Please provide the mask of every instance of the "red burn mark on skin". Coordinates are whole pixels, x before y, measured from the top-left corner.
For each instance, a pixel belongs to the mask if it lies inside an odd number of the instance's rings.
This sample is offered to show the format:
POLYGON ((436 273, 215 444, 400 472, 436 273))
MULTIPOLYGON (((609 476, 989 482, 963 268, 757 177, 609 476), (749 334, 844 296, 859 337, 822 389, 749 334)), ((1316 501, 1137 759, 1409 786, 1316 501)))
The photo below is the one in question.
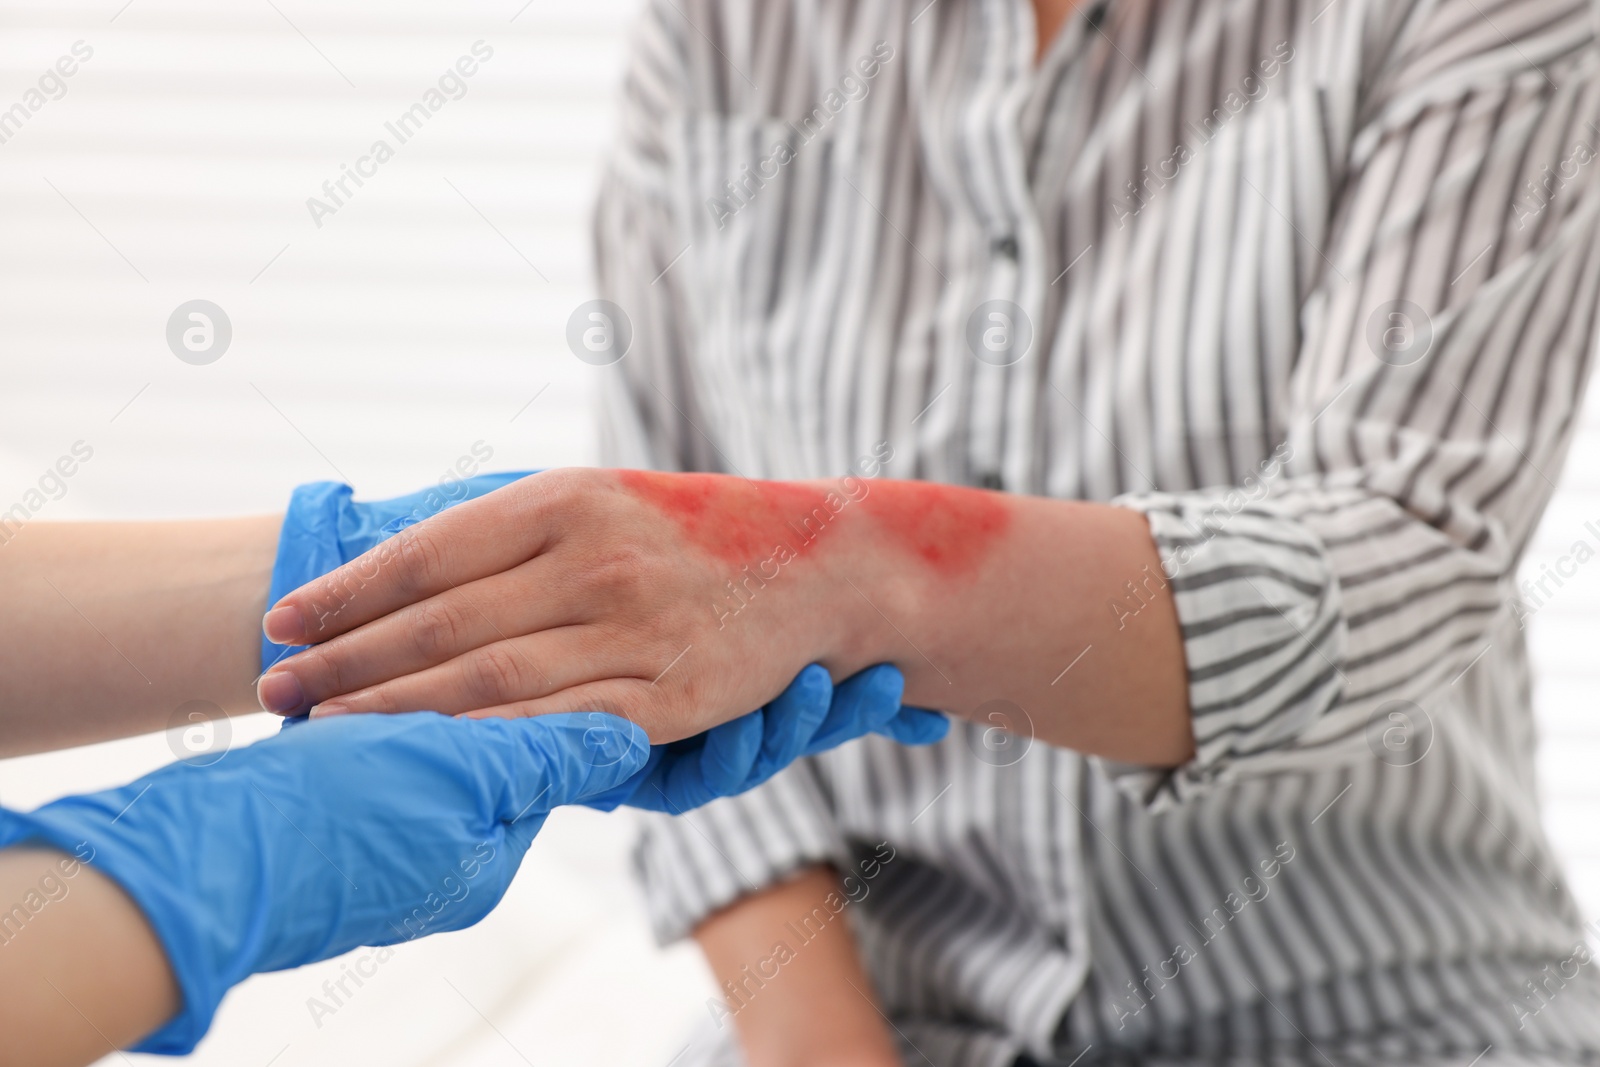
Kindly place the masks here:
POLYGON ((737 568, 770 558, 779 545, 800 555, 838 519, 851 519, 854 511, 868 517, 893 546, 913 555, 941 576, 956 577, 970 573, 1009 526, 1012 511, 1002 494, 925 482, 843 479, 834 487, 805 483, 749 480, 725 475, 664 473, 624 470, 616 472, 622 486, 675 520, 688 539, 709 554, 737 568))
POLYGON ((688 538, 703 550, 737 568, 770 556, 779 544, 795 548, 806 539, 788 525, 820 508, 827 512, 826 491, 798 483, 749 480, 727 475, 665 473, 625 470, 617 472, 622 486, 675 520, 688 538))
POLYGON ((962 487, 915 481, 896 481, 875 484, 860 506, 902 548, 915 555, 941 575, 953 577, 972 572, 1011 523, 1011 507, 1001 494, 962 487))

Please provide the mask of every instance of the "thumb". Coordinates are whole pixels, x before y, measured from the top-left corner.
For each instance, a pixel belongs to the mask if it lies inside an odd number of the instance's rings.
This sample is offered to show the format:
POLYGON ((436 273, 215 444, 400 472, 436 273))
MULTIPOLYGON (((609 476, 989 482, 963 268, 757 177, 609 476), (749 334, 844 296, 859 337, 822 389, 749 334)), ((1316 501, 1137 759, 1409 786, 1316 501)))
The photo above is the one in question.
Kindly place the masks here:
POLYGON ((616 716, 599 712, 572 712, 501 721, 514 747, 514 766, 500 795, 496 816, 503 822, 513 822, 612 789, 626 781, 645 766, 650 750, 649 738, 641 726, 616 716))
POLYGON ((891 664, 880 664, 868 668, 838 684, 834 690, 832 706, 825 722, 806 748, 806 755, 813 755, 868 733, 876 732, 899 713, 904 685, 903 674, 891 664))
POLYGON ((949 733, 951 721, 942 713, 904 705, 896 716, 878 728, 876 732, 903 744, 917 746, 930 744, 943 740, 949 733))

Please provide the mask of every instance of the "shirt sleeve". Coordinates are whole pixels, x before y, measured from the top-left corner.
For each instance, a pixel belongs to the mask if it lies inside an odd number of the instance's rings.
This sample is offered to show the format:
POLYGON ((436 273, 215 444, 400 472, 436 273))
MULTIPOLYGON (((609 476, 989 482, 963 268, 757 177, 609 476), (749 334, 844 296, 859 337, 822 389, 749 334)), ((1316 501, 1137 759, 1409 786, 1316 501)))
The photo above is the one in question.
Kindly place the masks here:
POLYGON ((693 387, 691 306, 673 269, 689 243, 675 219, 671 186, 669 141, 681 127, 692 89, 688 44, 683 35, 693 31, 669 2, 651 2, 638 21, 622 90, 618 137, 604 168, 594 217, 593 238, 600 293, 626 316, 632 339, 620 361, 601 369, 601 455, 607 465, 664 470, 718 471, 716 451, 696 428, 702 425, 693 387))
POLYGON ((664 944, 686 937, 710 914, 805 867, 823 864, 849 868, 850 848, 834 818, 818 764, 810 759, 797 762, 759 787, 735 797, 719 799, 693 811, 675 815, 644 813, 644 827, 634 854, 635 870, 644 888, 648 915, 655 935, 664 944))
MULTIPOLYGON (((1197 755, 1172 771, 1107 765, 1122 786, 1156 809, 1241 776, 1366 757, 1368 725, 1396 708, 1414 718, 1478 660, 1498 633, 1516 633, 1514 569, 1554 488, 1569 442, 1593 352, 1600 276, 1599 100, 1591 3, 1514 0, 1496 5, 1399 5, 1389 39, 1367 35, 1379 57, 1359 94, 1343 111, 1350 134, 1329 175, 1332 212, 1315 246, 1320 280, 1302 307, 1300 348, 1290 382, 1286 441, 1243 485, 1191 492, 1126 494, 1117 501, 1147 514, 1182 627, 1197 755)), ((1285 213, 1296 190, 1263 190, 1285 213)), ((1324 102, 1333 129, 1341 124, 1337 99, 1324 102)))

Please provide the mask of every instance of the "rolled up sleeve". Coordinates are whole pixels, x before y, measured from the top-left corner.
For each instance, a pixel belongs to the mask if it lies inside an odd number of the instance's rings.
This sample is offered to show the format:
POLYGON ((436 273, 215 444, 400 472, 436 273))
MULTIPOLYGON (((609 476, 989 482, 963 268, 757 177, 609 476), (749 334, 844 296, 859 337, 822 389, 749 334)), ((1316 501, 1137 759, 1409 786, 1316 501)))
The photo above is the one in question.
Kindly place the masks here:
POLYGON ((1594 346, 1600 275, 1600 92, 1588 5, 1511 4, 1486 17, 1498 30, 1465 35, 1448 8, 1437 8, 1403 34, 1352 108, 1354 134, 1329 183, 1340 190, 1318 249, 1318 282, 1301 309, 1302 338, 1289 389, 1290 412, 1283 445, 1242 485, 1180 493, 1131 493, 1116 500, 1147 515, 1170 585, 1183 635, 1196 750, 1188 764, 1167 771, 1107 764, 1119 783, 1153 808, 1176 803, 1234 778, 1366 755, 1365 726, 1393 701, 1426 704, 1477 661, 1514 605, 1511 577, 1553 490, 1572 433, 1594 346))

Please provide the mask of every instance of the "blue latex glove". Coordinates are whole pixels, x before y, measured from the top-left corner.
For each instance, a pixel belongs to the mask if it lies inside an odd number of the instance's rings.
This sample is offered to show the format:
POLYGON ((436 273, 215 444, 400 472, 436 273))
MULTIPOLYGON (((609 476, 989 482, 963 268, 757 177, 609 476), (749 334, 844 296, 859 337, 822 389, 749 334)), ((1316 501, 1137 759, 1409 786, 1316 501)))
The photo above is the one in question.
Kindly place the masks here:
MULTIPOLYGON (((293 490, 282 527, 267 602, 270 606, 290 592, 352 560, 401 531, 458 504, 486 494, 537 471, 486 474, 460 480, 449 486, 437 485, 426 490, 381 501, 354 501, 352 487, 339 482, 319 482, 302 485, 293 490)), ((261 668, 264 673, 269 666, 308 647, 278 645, 263 637, 261 668)))
POLYGON ((93 864, 119 883, 148 918, 167 955, 184 998, 180 1014, 139 1045, 138 1051, 185 1054, 202 1038, 225 991, 253 973, 289 968, 332 957, 362 945, 380 946, 475 924, 499 901, 551 808, 615 786, 645 764, 649 743, 641 728, 613 716, 581 713, 512 720, 469 721, 424 713, 350 716, 309 723, 233 752, 209 767, 174 763, 125 787, 57 801, 27 815, 0 810, 0 846, 41 841, 93 864))
MULTIPOLYGON (((927 744, 945 737, 949 721, 939 713, 899 706, 904 677, 893 666, 876 666, 833 688, 825 671, 815 664, 803 671, 774 703, 693 737, 655 748, 638 780, 588 802, 605 811, 621 804, 676 813, 759 785, 800 756, 815 754, 871 732, 908 744, 927 744)), ((333 482, 310 483, 294 490, 284 521, 268 600, 269 605, 296 588, 352 560, 397 533, 451 506, 483 495, 537 471, 478 475, 446 489, 436 488, 384 501, 355 501, 350 486, 333 482)), ((304 647, 287 648, 263 639, 262 670, 304 647)))
POLYGON ((765 707, 687 739, 653 747, 646 768, 616 788, 585 800, 585 805, 607 811, 621 804, 675 814, 756 787, 801 756, 813 755, 874 731, 906 744, 927 744, 944 738, 950 725, 943 714, 902 706, 903 676, 893 665, 872 666, 834 687, 824 667, 809 665, 779 697, 765 707))

